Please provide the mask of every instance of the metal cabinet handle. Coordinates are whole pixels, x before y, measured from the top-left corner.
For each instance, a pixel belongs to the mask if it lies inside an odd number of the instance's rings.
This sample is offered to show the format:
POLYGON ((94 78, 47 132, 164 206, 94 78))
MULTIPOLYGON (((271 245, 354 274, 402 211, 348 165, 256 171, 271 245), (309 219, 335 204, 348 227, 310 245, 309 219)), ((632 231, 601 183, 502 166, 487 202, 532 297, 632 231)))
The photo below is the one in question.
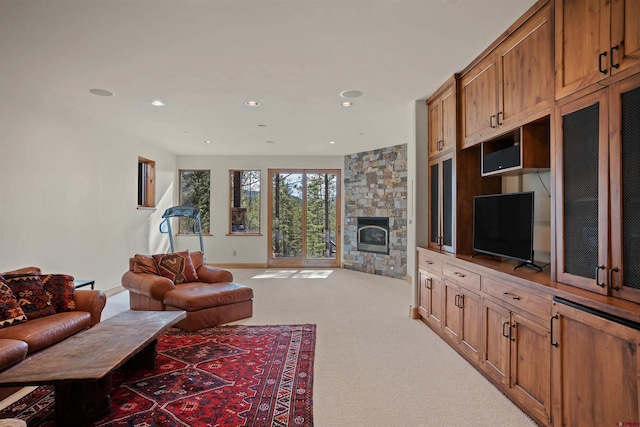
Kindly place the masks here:
POLYGON ((515 342, 516 340, 516 339, 512 332, 512 328, 515 326, 510 324, 509 327, 509 337, 510 341, 515 342))
POLYGON ((613 275, 614 271, 615 273, 619 272, 619 268, 617 267, 615 267, 609 270, 609 283, 612 288, 617 291, 619 291, 621 287, 618 285, 619 286, 614 286, 613 283, 613 275))
POLYGON ((613 46, 610 50, 610 66, 613 68, 617 69, 621 66, 620 65, 619 63, 614 63, 614 59, 613 57, 614 51, 618 51, 620 49, 620 45, 615 45, 617 46, 613 46))
POLYGON ((496 125, 494 125, 493 121, 496 117, 496 115, 491 115, 490 118, 490 127, 494 129, 496 128, 496 125))
POLYGON ((608 69, 602 67, 602 59, 606 57, 607 56, 607 52, 605 51, 599 54, 599 65, 598 63, 599 68, 599 72, 603 73, 601 74, 606 74, 608 73, 608 69))
POLYGON ((499 113, 498 111, 497 118, 497 125, 502 127, 503 123, 500 119, 503 114, 503 113, 501 110, 499 113))
POLYGON ((432 261, 425 261, 425 264, 430 265, 434 264, 433 263, 432 261))
POLYGON ((520 300, 520 297, 518 296, 505 291, 506 292, 502 292, 502 295, 507 297, 511 299, 518 300, 520 300))
POLYGON ((596 285, 603 288, 605 287, 605 283, 599 281, 599 270, 603 270, 606 268, 605 265, 601 265, 596 268, 595 275, 596 285))
POLYGON ((550 318, 550 344, 555 347, 558 347, 558 341, 554 342, 553 331, 553 320, 559 318, 558 314, 556 314, 550 318))
POLYGON ((433 278, 430 277, 429 276, 425 282, 425 287, 428 289, 432 289, 432 286, 433 278))
POLYGON ((454 272, 454 276, 455 275, 462 278, 466 277, 465 274, 458 272, 454 272))
POLYGON ((509 326, 509 321, 507 321, 503 323, 502 328, 502 335, 506 338, 510 338, 509 333, 505 333, 505 328, 508 324, 509 326))

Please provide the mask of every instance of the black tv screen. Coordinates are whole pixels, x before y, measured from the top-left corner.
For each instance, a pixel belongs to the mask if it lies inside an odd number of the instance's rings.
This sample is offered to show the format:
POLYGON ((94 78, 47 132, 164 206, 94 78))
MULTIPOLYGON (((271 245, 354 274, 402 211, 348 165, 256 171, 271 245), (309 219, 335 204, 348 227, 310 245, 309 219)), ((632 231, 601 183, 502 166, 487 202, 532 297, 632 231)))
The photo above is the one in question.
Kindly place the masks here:
POLYGON ((473 249, 477 252, 513 259, 533 264, 533 229, 534 207, 534 192, 522 192, 521 193, 501 194, 478 196, 474 197, 473 234, 473 249))

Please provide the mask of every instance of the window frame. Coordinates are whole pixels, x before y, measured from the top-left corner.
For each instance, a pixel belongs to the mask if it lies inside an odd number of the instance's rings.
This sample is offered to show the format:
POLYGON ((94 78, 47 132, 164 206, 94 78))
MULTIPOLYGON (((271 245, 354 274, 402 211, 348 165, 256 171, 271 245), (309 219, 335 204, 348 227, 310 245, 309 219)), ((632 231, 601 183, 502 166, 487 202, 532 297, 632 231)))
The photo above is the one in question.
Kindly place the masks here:
MULTIPOLYGON (((187 171, 198 172, 203 172, 205 171, 209 173, 209 230, 207 231, 204 230, 204 225, 202 222, 202 215, 201 218, 202 236, 212 236, 211 229, 211 169, 203 168, 185 168, 183 169, 178 169, 178 204, 183 206, 182 193, 182 173, 187 171)), ((197 236, 197 233, 187 232, 182 231, 182 222, 180 217, 178 223, 177 231, 177 235, 184 236, 197 236)))
POLYGON ((229 204, 228 231, 227 236, 261 236, 262 220, 262 170, 254 168, 247 168, 243 169, 229 169, 229 204), (233 212, 234 208, 243 207, 241 206, 234 206, 234 173, 243 173, 246 172, 257 172, 258 176, 259 191, 258 210, 258 230, 246 232, 242 231, 233 231, 233 212))
POLYGON ((155 208, 155 185, 156 181, 155 176, 155 161, 139 156, 138 157, 138 208, 155 208))

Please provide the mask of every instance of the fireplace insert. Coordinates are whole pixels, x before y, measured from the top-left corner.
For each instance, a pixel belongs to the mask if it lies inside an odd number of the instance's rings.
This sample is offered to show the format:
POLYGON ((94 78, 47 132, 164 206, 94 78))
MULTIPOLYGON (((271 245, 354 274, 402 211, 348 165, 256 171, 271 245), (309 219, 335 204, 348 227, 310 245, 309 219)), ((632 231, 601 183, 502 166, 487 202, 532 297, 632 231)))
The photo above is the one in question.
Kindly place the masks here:
POLYGON ((389 253, 389 218, 373 217, 357 217, 357 250, 360 251, 387 254, 389 253))

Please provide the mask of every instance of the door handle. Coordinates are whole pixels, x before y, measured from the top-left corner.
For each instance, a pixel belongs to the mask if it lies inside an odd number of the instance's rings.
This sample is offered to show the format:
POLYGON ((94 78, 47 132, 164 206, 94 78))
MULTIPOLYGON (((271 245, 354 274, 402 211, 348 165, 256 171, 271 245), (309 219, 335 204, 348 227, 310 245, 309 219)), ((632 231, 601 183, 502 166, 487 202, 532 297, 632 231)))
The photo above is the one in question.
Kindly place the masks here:
POLYGON ((550 344, 555 347, 557 348, 558 346, 558 342, 554 342, 553 331, 553 321, 554 319, 558 319, 558 314, 556 314, 550 318, 550 344))
POLYGON ((503 114, 503 113, 501 110, 499 113, 498 111, 497 118, 497 124, 498 126, 502 126, 503 123, 502 122, 500 119, 503 114))
POLYGON ((619 291, 621 287, 619 286, 621 285, 615 286, 613 286, 613 273, 616 272, 616 273, 619 272, 619 268, 617 267, 615 267, 609 270, 609 284, 614 290, 619 291))
POLYGON ((490 127, 494 129, 496 128, 496 125, 494 125, 493 121, 496 117, 496 115, 491 115, 490 118, 490 127))
POLYGON ((509 326, 509 321, 505 321, 502 326, 502 335, 506 338, 511 338, 509 337, 510 331, 509 333, 505 333, 505 328, 508 324, 509 326))
POLYGON ((613 56, 614 51, 619 51, 620 47, 620 45, 615 45, 617 46, 613 46, 610 50, 610 66, 613 68, 617 69, 621 66, 620 65, 619 63, 614 63, 614 59, 613 56))
POLYGON ((598 67, 599 65, 599 70, 602 74, 606 74, 608 73, 608 69, 602 67, 602 59, 607 57, 607 52, 605 51, 599 54, 599 62, 598 67))
POLYGON ((430 276, 425 282, 425 287, 428 289, 432 289, 432 282, 433 280, 430 276))
POLYGON ((601 265, 596 268, 596 285, 603 288, 605 287, 605 283, 599 281, 599 270, 603 270, 606 268, 605 265, 601 265))

